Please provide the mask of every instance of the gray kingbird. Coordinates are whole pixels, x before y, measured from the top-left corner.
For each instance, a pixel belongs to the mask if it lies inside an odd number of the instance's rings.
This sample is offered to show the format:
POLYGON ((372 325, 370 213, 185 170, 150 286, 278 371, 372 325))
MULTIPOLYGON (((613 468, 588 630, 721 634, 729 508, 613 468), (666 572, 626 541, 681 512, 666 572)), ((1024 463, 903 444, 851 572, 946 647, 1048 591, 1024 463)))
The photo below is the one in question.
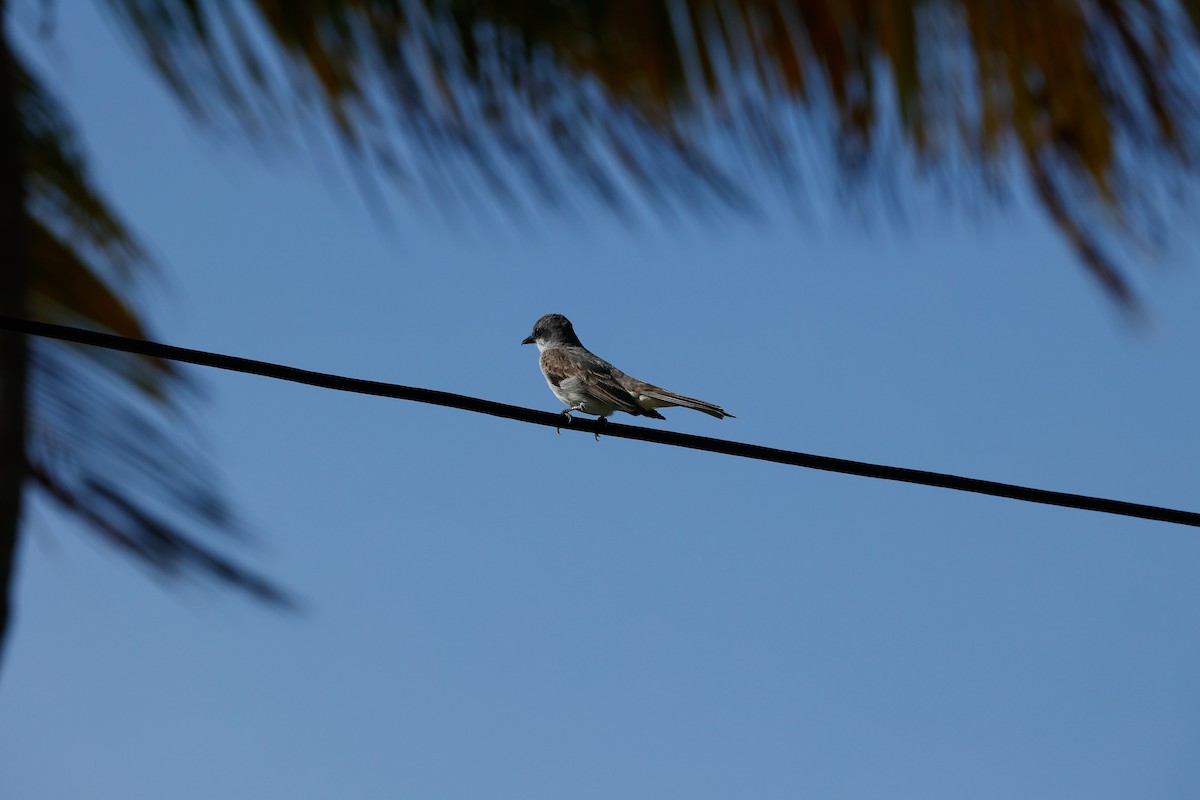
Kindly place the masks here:
POLYGON ((586 349, 577 336, 570 321, 562 314, 547 314, 537 321, 531 334, 521 344, 536 344, 540 353, 540 368, 552 393, 569 407, 561 413, 569 419, 571 410, 606 418, 617 410, 636 416, 666 419, 655 409, 675 406, 693 409, 718 418, 734 417, 717 405, 671 392, 631 377, 586 349))

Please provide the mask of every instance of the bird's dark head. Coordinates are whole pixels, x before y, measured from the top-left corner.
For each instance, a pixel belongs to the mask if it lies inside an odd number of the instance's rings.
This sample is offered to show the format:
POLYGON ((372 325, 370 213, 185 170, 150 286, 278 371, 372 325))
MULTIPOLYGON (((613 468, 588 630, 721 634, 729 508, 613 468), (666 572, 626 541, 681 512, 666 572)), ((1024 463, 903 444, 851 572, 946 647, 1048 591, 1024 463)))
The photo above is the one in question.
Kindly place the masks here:
POLYGON ((540 350, 553 346, 567 345, 582 346, 580 341, 575 333, 571 322, 564 316, 560 314, 546 314, 535 323, 532 334, 523 340, 521 344, 537 344, 540 350))

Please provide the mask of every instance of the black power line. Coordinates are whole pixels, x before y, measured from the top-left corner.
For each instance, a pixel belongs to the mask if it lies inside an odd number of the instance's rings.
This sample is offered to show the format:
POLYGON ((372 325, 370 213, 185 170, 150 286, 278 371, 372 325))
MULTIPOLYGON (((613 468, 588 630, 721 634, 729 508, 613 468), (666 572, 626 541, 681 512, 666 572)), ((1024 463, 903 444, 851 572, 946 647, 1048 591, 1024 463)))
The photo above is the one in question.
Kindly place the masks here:
POLYGON ((269 377, 331 389, 440 405, 534 424, 693 449, 839 473, 946 488, 1025 501, 1200 527, 1200 513, 1057 491, 1046 490, 922 470, 873 464, 662 430, 577 418, 566 424, 561 414, 540 411, 446 392, 352 378, 227 355, 183 348, 149 341, 0 315, 0 328, 30 334, 170 360, 269 377))

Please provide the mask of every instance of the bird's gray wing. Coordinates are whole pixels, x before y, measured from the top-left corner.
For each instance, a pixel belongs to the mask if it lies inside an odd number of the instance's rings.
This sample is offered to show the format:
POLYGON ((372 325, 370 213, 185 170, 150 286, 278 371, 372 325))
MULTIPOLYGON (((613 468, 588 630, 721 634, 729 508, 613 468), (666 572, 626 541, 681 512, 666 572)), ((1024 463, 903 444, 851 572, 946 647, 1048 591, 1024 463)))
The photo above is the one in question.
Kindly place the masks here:
POLYGON ((547 380, 555 387, 560 387, 563 381, 577 372, 574 362, 565 352, 557 348, 545 349, 541 354, 539 361, 541 369, 547 380))
POLYGON ((585 361, 587 368, 585 383, 590 393, 607 402, 611 402, 626 413, 658 419, 666 419, 658 411, 645 408, 638 403, 637 398, 624 385, 627 376, 617 368, 600 358, 588 353, 585 361))
POLYGON ((614 373, 618 371, 605 361, 586 351, 576 352, 561 347, 544 350, 541 356, 541 367, 548 380, 556 387, 569 380, 578 380, 588 394, 627 413, 663 419, 656 411, 644 409, 636 402, 636 398, 623 388, 614 373))

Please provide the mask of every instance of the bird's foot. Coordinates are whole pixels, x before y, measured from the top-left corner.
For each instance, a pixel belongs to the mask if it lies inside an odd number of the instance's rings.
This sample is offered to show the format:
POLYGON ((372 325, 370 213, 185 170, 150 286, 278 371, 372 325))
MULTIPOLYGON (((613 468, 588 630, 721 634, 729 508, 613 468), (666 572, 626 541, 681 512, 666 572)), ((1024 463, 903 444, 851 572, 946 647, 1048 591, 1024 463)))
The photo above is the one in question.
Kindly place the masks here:
MULTIPOLYGON (((606 417, 602 416, 597 419, 597 423, 601 425, 602 427, 607 425, 608 421, 606 417)), ((598 431, 594 433, 594 438, 597 443, 599 440, 600 432, 598 431)))
MULTIPOLYGON (((573 419, 570 413, 573 410, 578 410, 578 408, 567 408, 560 412, 561 416, 565 417, 566 423, 564 423, 570 425, 573 419)), ((556 425, 556 433, 561 435, 561 427, 556 425)))

